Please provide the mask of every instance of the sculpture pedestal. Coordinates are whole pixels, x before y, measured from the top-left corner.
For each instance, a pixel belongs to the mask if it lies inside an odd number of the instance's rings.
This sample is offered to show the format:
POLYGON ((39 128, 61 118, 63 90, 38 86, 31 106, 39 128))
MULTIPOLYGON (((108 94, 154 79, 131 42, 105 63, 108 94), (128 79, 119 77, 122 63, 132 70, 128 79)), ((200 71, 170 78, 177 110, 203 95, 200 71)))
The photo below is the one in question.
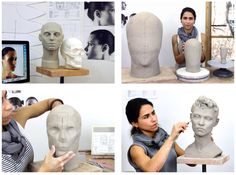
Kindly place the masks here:
POLYGON ((45 75, 52 77, 60 77, 60 83, 64 83, 64 77, 67 76, 84 76, 89 74, 89 70, 84 68, 74 69, 67 69, 61 66, 57 69, 51 69, 40 67, 36 67, 36 70, 37 72, 42 74, 45 75))
POLYGON ((215 67, 220 69, 215 70, 213 73, 214 76, 222 78, 228 78, 233 76, 233 72, 227 69, 234 67, 234 61, 232 60, 226 60, 228 61, 224 64, 223 65, 220 61, 213 59, 211 60, 210 60, 207 62, 210 66, 215 67))
POLYGON ((202 172, 206 172, 207 171, 206 166, 207 165, 221 165, 223 164, 230 159, 229 155, 222 155, 218 157, 214 158, 197 158, 185 157, 184 155, 177 158, 177 163, 182 164, 201 164, 202 166, 202 172))
POLYGON ((189 72, 186 71, 186 67, 182 67, 184 68, 179 68, 176 72, 176 74, 179 80, 186 82, 194 83, 195 82, 201 82, 208 79, 210 74, 209 70, 208 70, 205 68, 200 68, 200 72, 193 73, 189 72))
MULTIPOLYGON (((76 168, 70 171, 71 172, 101 172, 103 171, 102 168, 100 168, 96 166, 91 165, 85 162, 81 162, 79 166, 76 168)), ((30 164, 30 168, 31 172, 37 172, 43 161, 36 161, 38 162, 34 162, 30 164)))

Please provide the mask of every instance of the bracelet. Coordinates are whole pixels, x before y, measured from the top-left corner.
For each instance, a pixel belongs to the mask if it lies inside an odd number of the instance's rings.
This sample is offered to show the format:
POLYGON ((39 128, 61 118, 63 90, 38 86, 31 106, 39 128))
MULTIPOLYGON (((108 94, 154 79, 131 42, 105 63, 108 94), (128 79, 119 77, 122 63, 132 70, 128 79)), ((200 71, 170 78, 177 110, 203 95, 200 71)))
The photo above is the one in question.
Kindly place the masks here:
POLYGON ((64 104, 62 100, 60 99, 54 99, 51 103, 49 108, 51 111, 54 103, 54 102, 58 101, 62 103, 63 104, 64 104))

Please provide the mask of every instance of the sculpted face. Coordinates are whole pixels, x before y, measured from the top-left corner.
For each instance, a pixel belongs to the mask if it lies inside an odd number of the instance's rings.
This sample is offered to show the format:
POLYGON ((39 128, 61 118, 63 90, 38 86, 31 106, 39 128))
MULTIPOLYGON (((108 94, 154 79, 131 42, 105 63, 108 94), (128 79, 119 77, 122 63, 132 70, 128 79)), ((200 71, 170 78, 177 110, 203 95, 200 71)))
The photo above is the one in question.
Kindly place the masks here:
POLYGON ((213 109, 205 108, 195 107, 193 111, 194 112, 190 114, 192 115, 190 116, 192 124, 192 127, 195 134, 196 135, 201 137, 211 133, 213 128, 213 127, 217 125, 219 120, 213 109))
POLYGON ((50 147, 55 144, 56 150, 56 157, 60 156, 69 151, 74 151, 72 152, 77 153, 79 148, 79 142, 81 130, 81 120, 80 115, 75 109, 70 106, 66 105, 62 105, 55 107, 49 114, 47 120, 47 132, 48 136, 49 146, 50 147))
POLYGON ((39 35, 39 39, 42 43, 43 47, 47 50, 51 51, 59 49, 60 46, 63 40, 63 38, 64 36, 60 25, 54 22, 47 22, 41 29, 41 33, 39 35))

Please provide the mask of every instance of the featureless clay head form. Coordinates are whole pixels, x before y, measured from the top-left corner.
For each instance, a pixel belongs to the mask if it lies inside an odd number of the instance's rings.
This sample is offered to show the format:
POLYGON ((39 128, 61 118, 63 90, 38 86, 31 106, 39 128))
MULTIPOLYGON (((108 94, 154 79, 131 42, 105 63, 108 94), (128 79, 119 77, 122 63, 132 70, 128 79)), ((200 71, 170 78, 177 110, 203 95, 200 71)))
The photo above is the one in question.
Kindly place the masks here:
POLYGON ((58 68, 59 66, 59 61, 58 52, 61 45, 64 37, 63 32, 61 27, 58 23, 52 22, 48 22, 42 26, 41 31, 39 35, 39 39, 42 43, 43 47, 42 66, 42 67, 49 68, 58 68))
POLYGON ((141 12, 131 17, 126 27, 127 37, 129 50, 131 57, 131 76, 143 78, 154 76, 160 73, 159 59, 158 58, 161 46, 163 29, 161 20, 153 14, 148 12, 141 12))
POLYGON ((201 57, 202 47, 200 42, 196 39, 190 39, 186 41, 185 46, 184 52, 185 56, 186 66, 186 71, 189 72, 193 73, 200 72, 201 57))
POLYGON ((81 118, 79 113, 72 107, 68 105, 60 105, 52 109, 47 118, 47 130, 49 146, 51 148, 52 145, 54 145, 56 149, 55 157, 56 156, 57 157, 62 155, 69 151, 73 151, 76 155, 75 157, 66 164, 65 163, 64 169, 65 171, 69 171, 78 167, 80 162, 79 159, 79 153, 78 155, 79 148, 79 144, 81 129, 81 118))
POLYGON ((81 68, 82 66, 82 59, 85 58, 86 54, 85 50, 84 50, 82 42, 79 39, 75 38, 69 38, 65 40, 64 40, 61 46, 61 54, 62 56, 65 60, 65 67, 71 69, 81 68))

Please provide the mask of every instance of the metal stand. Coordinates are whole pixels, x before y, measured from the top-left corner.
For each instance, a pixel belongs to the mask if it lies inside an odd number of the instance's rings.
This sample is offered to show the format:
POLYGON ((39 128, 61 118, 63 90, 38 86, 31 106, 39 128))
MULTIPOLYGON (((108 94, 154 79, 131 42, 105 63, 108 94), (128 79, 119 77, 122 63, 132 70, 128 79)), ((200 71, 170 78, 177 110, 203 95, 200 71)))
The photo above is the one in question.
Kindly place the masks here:
POLYGON ((206 164, 203 164, 202 167, 202 172, 207 172, 206 164))
POLYGON ((64 82, 64 77, 62 75, 60 78, 60 84, 63 84, 64 82))

